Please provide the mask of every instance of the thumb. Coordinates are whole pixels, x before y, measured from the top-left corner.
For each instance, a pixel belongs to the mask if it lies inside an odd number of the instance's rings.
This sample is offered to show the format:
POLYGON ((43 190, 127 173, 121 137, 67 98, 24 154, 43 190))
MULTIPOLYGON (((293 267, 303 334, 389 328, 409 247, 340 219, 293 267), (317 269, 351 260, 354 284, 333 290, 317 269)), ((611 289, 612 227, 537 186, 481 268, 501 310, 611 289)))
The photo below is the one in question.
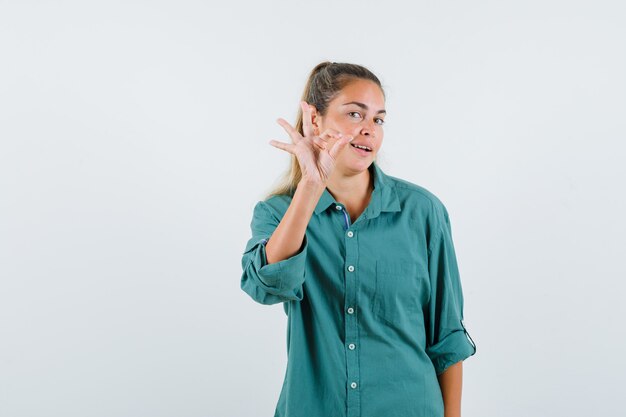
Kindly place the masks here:
POLYGON ((329 154, 334 160, 340 151, 344 148, 353 140, 353 136, 343 136, 340 140, 336 141, 329 151, 329 154))

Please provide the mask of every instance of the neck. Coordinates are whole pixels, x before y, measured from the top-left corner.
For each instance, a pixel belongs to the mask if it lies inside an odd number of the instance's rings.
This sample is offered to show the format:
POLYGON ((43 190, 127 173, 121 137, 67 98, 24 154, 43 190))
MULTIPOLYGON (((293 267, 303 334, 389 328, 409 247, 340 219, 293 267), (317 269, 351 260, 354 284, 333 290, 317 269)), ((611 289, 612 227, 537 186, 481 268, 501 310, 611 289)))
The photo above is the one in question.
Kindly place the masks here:
POLYGON ((365 204, 369 201, 373 188, 373 177, 368 168, 363 171, 355 174, 347 174, 335 169, 327 181, 327 188, 329 192, 337 201, 349 206, 365 204))

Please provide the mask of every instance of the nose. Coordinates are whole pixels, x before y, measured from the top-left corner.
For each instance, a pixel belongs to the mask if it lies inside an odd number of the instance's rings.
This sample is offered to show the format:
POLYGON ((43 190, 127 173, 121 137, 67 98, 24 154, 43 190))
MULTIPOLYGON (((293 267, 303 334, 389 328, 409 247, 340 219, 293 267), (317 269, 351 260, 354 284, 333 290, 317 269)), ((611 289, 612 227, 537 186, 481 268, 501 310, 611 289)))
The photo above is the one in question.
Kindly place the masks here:
POLYGON ((368 122, 364 121, 362 125, 361 131, 361 135, 368 136, 374 136, 374 130, 375 132, 374 126, 374 122, 372 121, 368 122))

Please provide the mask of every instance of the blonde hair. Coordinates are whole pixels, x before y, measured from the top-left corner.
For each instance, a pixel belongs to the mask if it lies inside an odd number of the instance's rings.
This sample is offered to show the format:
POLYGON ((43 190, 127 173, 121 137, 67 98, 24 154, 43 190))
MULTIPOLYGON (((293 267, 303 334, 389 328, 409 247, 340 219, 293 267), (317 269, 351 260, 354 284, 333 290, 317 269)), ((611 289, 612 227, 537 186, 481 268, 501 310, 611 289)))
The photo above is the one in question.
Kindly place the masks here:
MULTIPOLYGON (((309 75, 301 99, 314 106, 320 115, 324 116, 327 111, 328 105, 345 86, 356 79, 366 79, 376 83, 384 93, 380 80, 368 69, 360 65, 325 61, 315 66, 309 75)), ((288 195, 293 196, 297 185, 303 176, 297 158, 290 153, 291 159, 289 168, 284 174, 279 184, 266 195, 265 200, 274 195, 288 195)), ((302 109, 299 107, 294 128, 303 136, 303 118, 302 109)))

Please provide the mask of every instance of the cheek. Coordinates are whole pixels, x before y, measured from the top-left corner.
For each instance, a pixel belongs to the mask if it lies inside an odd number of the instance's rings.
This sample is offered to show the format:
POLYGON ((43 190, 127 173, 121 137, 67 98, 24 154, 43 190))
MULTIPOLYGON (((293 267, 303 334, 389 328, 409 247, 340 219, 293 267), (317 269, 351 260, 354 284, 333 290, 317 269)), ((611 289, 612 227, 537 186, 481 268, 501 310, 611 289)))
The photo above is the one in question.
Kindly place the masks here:
POLYGON ((347 123, 341 121, 335 120, 328 120, 328 119, 318 125, 321 133, 328 129, 332 129, 345 134, 350 134, 354 135, 353 126, 347 123))
POLYGON ((377 148, 377 150, 381 148, 383 143, 383 132, 381 131, 377 136, 376 144, 377 148))
POLYGON ((339 130, 345 133, 355 136, 358 134, 359 130, 358 126, 357 126, 353 123, 348 122, 344 121, 338 121, 336 125, 338 129, 339 130))

